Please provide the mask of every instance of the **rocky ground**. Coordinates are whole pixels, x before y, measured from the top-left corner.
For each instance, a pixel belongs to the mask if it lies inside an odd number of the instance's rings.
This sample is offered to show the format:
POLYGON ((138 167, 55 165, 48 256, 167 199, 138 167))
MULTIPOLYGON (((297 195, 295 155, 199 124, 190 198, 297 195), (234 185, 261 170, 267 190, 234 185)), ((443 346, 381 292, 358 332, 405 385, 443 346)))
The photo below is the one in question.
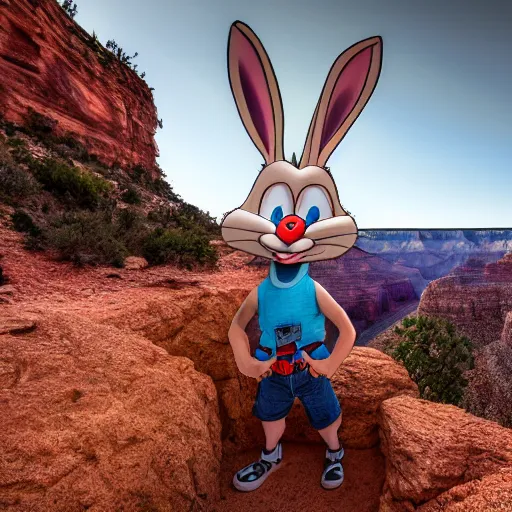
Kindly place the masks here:
POLYGON ((322 491, 319 482, 324 447, 317 432, 312 430, 298 401, 287 419, 283 467, 257 492, 241 495, 229 485, 235 470, 258 456, 263 439, 261 425, 250 413, 257 382, 240 374, 234 363, 226 333, 233 315, 250 289, 263 278, 265 270, 245 266, 250 257, 224 249, 217 272, 185 271, 169 266, 131 270, 102 267, 79 268, 52 260, 49 254, 27 252, 22 248, 20 235, 1 225, 0 263, 8 280, 0 309, 0 446, 4 464, 0 465, 0 508, 11 511, 64 512, 79 510, 169 511, 208 510, 215 512, 250 510, 257 507, 269 510, 303 509, 361 511, 505 510, 512 501, 512 431, 454 408, 419 400, 417 389, 403 368, 379 350, 357 347, 331 380, 344 412, 340 436, 346 448, 346 481, 338 491, 322 491))

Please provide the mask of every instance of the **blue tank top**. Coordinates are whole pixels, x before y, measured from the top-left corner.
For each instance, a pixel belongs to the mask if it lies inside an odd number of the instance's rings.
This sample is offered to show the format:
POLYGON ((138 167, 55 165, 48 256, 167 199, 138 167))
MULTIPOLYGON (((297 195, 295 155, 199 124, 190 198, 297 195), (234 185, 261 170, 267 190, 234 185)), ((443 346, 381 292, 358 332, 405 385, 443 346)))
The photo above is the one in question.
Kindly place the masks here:
MULTIPOLYGON (((279 279, 275 262, 271 261, 269 276, 258 286, 258 308, 259 324, 261 332, 260 345, 272 349, 272 357, 276 355, 277 347, 293 341, 295 342, 298 350, 314 342, 325 341, 325 317, 318 306, 314 282, 308 274, 309 263, 301 264, 296 274, 291 280, 279 279)), ((330 355, 327 347, 323 344, 309 355, 314 359, 324 359, 330 355)), ((283 265, 282 270, 288 271, 287 266, 283 265)))

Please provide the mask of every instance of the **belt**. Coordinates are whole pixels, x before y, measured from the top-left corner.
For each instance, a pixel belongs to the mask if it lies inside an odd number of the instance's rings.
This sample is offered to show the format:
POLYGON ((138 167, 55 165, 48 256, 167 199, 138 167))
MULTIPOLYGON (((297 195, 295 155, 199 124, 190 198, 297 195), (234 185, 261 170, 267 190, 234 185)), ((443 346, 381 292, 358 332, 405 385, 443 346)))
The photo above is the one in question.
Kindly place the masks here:
POLYGON ((315 342, 304 347, 300 351, 288 350, 284 347, 281 347, 285 350, 277 350, 277 360, 271 367, 272 371, 281 375, 288 375, 301 372, 310 366, 302 357, 300 353, 303 349, 308 355, 324 343, 322 342, 315 342))

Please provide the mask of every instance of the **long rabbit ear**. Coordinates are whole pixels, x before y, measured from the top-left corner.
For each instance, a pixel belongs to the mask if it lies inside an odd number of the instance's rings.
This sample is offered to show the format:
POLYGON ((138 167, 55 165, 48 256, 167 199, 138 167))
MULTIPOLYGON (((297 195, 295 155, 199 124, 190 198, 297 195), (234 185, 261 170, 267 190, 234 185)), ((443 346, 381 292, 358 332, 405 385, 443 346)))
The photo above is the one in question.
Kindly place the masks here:
POLYGON ((382 58, 382 39, 377 36, 359 42, 342 53, 335 61, 328 75, 310 126, 299 168, 311 165, 324 167, 329 157, 344 137, 363 109, 374 91, 380 74, 382 58))
POLYGON ((284 159, 283 142, 283 130, 284 126, 282 102, 280 92, 274 72, 268 56, 261 42, 249 27, 240 21, 236 21, 231 27, 228 45, 228 69, 231 88, 242 121, 249 135, 259 151, 263 156, 267 165, 275 161, 284 159))

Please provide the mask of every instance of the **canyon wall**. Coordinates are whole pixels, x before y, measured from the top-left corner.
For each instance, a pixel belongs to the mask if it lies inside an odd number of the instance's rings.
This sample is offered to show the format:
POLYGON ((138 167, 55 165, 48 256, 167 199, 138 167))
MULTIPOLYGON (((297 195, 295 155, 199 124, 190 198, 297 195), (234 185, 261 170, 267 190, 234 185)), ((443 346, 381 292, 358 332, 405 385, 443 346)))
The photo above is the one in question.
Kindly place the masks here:
POLYGON ((512 250, 512 229, 407 229, 399 230, 372 229, 360 230, 356 246, 370 253, 378 255, 393 263, 398 263, 409 267, 418 268, 425 279, 431 280, 447 275, 455 268, 463 264, 470 258, 478 258, 483 264, 493 262, 512 250))
POLYGON ((55 135, 70 134, 85 145, 88 151, 109 165, 116 163, 122 166, 142 165, 156 176, 156 158, 158 151, 154 138, 158 120, 151 89, 136 73, 118 60, 95 39, 70 18, 55 0, 1 0, 0 5, 0 113, 6 120, 24 125, 30 108, 57 121, 55 135))

